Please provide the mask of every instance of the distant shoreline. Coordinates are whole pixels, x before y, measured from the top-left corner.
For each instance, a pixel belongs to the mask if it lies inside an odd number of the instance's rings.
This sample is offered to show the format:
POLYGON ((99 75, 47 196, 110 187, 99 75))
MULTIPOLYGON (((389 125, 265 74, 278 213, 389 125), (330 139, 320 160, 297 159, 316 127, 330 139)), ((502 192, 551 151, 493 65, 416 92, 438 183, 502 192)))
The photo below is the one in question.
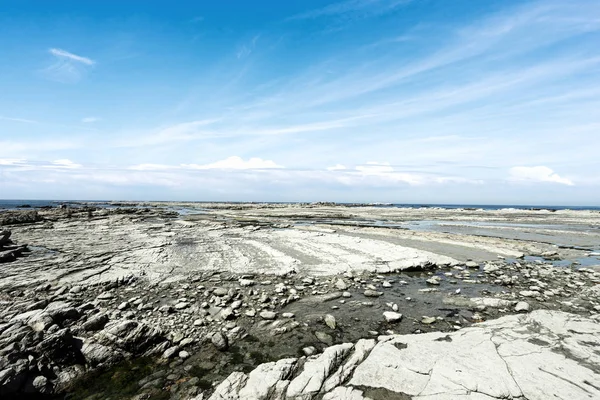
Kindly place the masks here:
POLYGON ((170 204, 174 205, 187 204, 201 205, 204 204, 271 204, 275 205, 314 204, 329 204, 333 206, 359 207, 363 206, 380 207, 407 208, 428 208, 488 210, 514 209, 525 210, 581 210, 600 211, 600 206, 549 205, 486 204, 441 204, 419 203, 397 203, 367 202, 363 203, 357 202, 294 202, 262 201, 258 202, 244 201, 131 201, 109 200, 43 200, 11 199, 9 200, 0 200, 0 210, 29 209, 55 207, 63 205, 81 206, 92 205, 98 207, 135 206, 158 204, 170 204))

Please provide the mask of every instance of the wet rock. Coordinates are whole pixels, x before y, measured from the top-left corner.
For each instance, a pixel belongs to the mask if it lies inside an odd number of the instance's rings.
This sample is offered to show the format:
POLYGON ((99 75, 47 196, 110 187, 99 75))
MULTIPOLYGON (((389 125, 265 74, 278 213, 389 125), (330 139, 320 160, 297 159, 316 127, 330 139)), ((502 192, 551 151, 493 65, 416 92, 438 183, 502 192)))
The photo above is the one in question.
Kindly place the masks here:
POLYGON ((434 323, 438 320, 434 317, 431 317, 425 316, 421 319, 421 323, 429 325, 434 323))

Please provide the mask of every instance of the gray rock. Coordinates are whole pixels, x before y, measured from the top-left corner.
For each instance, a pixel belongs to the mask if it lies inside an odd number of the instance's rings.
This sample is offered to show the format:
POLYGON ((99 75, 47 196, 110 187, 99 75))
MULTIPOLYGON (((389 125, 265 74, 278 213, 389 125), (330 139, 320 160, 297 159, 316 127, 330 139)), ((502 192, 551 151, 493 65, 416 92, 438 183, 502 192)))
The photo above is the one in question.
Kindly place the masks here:
POLYGON ((361 340, 356 345, 346 344, 330 347, 321 354, 303 360, 285 359, 277 363, 262 364, 248 374, 234 372, 218 386, 209 400, 232 399, 309 399, 322 398, 326 400, 415 399, 449 400, 461 398, 477 400, 509 398, 520 399, 545 399, 549 396, 562 400, 600 398, 600 389, 595 385, 600 357, 594 349, 600 345, 600 325, 594 320, 567 313, 537 310, 529 314, 508 316, 450 333, 435 332, 416 335, 395 335, 383 337, 377 342, 373 340, 361 340))
POLYGON ((214 295, 221 297, 226 296, 228 293, 228 289, 224 288, 216 288, 213 292, 214 295))
POLYGON ((90 332, 91 331, 98 331, 104 328, 104 327, 109 320, 108 316, 104 313, 101 313, 94 316, 87 321, 82 325, 82 328, 86 331, 90 332))
POLYGON ((382 293, 384 292, 380 292, 373 290, 368 289, 363 292, 364 296, 369 297, 378 297, 384 294, 382 293))
POLYGON ((326 333, 320 331, 316 331, 315 334, 316 338, 321 342, 326 344, 329 345, 333 344, 333 337, 330 335, 326 333))
POLYGON ((42 312, 32 317, 27 323, 34 331, 39 332, 47 330, 50 326, 54 324, 54 320, 48 313, 42 312))
POLYGON ((162 357, 166 359, 172 358, 175 354, 179 352, 179 346, 172 346, 163 352, 162 357))
POLYGON ((336 320, 334 316, 329 314, 328 314, 324 317, 324 321, 327 326, 331 329, 336 329, 336 320))
POLYGON ((211 341, 214 346, 219 350, 222 351, 227 350, 227 349, 229 345, 227 337, 220 332, 217 332, 211 336, 211 341))
POLYGON ((262 319, 268 320, 272 320, 276 319, 277 315, 277 313, 270 311, 264 310, 266 311, 261 311, 259 315, 262 319))
POLYGON ((345 281, 340 278, 336 281, 335 286, 338 289, 342 291, 344 291, 348 289, 348 285, 345 282, 345 281))

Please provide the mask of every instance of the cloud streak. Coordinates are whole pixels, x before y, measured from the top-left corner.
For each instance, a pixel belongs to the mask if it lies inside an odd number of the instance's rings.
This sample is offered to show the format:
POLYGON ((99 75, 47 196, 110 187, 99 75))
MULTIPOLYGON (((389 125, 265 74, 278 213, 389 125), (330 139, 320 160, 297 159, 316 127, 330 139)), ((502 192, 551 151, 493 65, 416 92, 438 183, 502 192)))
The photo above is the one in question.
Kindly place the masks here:
POLYGON ((84 64, 90 66, 96 64, 96 62, 89 58, 77 55, 68 51, 56 48, 49 48, 49 53, 59 58, 84 64))

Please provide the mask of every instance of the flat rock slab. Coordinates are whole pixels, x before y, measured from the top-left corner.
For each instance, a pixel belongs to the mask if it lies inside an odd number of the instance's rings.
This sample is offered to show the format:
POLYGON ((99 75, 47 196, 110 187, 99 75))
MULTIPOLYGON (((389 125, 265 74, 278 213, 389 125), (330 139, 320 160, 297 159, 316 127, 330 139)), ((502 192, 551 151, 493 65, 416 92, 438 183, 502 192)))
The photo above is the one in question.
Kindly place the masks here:
POLYGON ((354 344, 345 344, 329 347, 320 355, 263 364, 248 374, 235 372, 217 387, 210 400, 311 399, 369 399, 373 400, 388 399, 440 400, 461 399, 481 400, 498 399, 544 400, 549 399, 600 399, 600 324, 594 320, 563 312, 538 310, 526 315, 514 315, 483 323, 451 333, 432 333, 416 335, 397 335, 380 337, 378 341, 364 339, 354 344))

